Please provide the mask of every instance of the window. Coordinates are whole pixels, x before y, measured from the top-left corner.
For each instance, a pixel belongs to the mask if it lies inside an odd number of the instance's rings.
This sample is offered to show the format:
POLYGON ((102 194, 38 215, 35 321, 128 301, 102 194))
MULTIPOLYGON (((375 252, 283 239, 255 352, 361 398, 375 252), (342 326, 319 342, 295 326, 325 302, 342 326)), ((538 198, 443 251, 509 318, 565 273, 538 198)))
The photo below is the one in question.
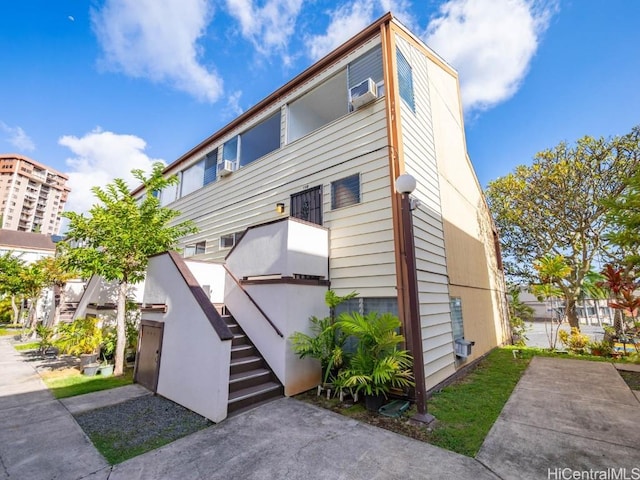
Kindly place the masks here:
POLYGON ((185 196, 192 192, 201 188, 203 184, 205 165, 205 161, 203 160, 188 168, 182 172, 181 191, 181 196, 185 196))
POLYGON ((238 155, 239 144, 238 140, 238 136, 235 136, 224 144, 223 149, 223 156, 222 161, 228 160, 231 161, 236 162, 238 155))
POLYGON ((303 191, 299 193, 291 195, 290 200, 290 214, 292 217, 307 221, 318 225, 322 225, 322 206, 323 200, 322 187, 321 185, 303 191))
POLYGON ((415 112, 415 104, 412 73, 411 66, 399 49, 396 49, 397 57, 398 80, 400 97, 406 102, 413 112, 415 112))
POLYGON ((292 142, 333 121, 348 113, 347 76, 346 69, 344 69, 301 97, 289 104, 288 109, 288 141, 292 142))
POLYGON ((256 125, 240 135, 240 143, 241 147, 240 156, 240 166, 244 166, 273 151, 280 148, 280 112, 277 113, 256 125))
POLYGON ((177 196, 179 185, 173 184, 175 185, 170 185, 166 187, 161 191, 160 200, 161 206, 165 206, 173 202, 177 199, 177 196))
POLYGON ((463 319, 462 314, 461 297, 450 297, 450 305, 452 324, 453 340, 464 339, 463 319))
POLYGON ((380 44, 349 64, 348 69, 348 88, 350 89, 355 86, 370 78, 375 82, 378 88, 378 97, 384 95, 384 81, 382 63, 382 50, 380 44))
POLYGON ((207 185, 215 181, 217 173, 217 166, 218 148, 209 153, 205 156, 204 165, 204 172, 203 185, 207 185))
POLYGON ((184 257, 188 257, 205 253, 206 249, 206 241, 202 241, 195 244, 187 245, 185 246, 183 254, 184 257))
POLYGON ((332 209, 335 209, 360 203, 360 174, 355 174, 336 181, 331 183, 331 195, 332 209))
POLYGON ((219 248, 223 249, 226 248, 232 248, 239 240, 242 236, 244 232, 236 232, 228 235, 224 235, 220 237, 219 248))
POLYGON ((336 315, 340 315, 342 313, 357 312, 363 315, 366 315, 372 312, 382 313, 389 313, 396 316, 398 315, 397 297, 357 297, 346 301, 338 305, 335 310, 336 315))

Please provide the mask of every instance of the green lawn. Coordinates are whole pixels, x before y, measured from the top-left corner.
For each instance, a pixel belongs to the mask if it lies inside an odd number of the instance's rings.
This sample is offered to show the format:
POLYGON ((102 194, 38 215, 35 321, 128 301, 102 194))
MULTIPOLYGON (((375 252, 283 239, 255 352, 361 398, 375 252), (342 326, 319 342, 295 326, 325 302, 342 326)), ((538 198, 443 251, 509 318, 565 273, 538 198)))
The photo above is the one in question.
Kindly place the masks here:
POLYGON ((133 383, 133 369, 126 369, 124 375, 118 376, 101 377, 100 375, 92 376, 86 376, 81 374, 76 370, 69 370, 68 375, 60 377, 50 377, 43 375, 43 379, 48 388, 51 390, 55 397, 59 399, 118 387, 131 384, 133 383))
POLYGON ((18 334, 21 331, 16 329, 11 329, 3 327, 1 328, 0 329, 0 336, 9 336, 18 334))
POLYGON ((28 342, 30 343, 16 344, 15 343, 14 348, 19 351, 34 350, 38 349, 40 344, 39 342, 28 342))
POLYGON ((467 376, 433 395, 428 401, 428 411, 438 419, 438 425, 429 436, 429 443, 472 457, 477 453, 485 438, 529 363, 533 355, 522 355, 516 358, 510 349, 495 349, 467 376))

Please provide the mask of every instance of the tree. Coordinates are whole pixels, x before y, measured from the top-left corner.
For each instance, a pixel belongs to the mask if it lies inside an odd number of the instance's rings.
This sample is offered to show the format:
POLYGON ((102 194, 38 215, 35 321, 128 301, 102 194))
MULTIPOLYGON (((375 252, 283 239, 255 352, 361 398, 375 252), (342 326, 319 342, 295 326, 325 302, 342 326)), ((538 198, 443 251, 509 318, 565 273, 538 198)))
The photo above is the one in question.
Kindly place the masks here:
MULTIPOLYGON (((604 205, 608 208, 607 219, 611 225, 612 230, 609 234, 609 239, 625 253, 624 261, 631 268, 640 268, 640 155, 637 150, 630 152, 630 156, 633 160, 636 168, 626 181, 622 193, 605 200, 604 205)), ((640 135, 640 127, 636 127, 633 132, 636 136, 640 135)))
POLYGON ((28 265, 21 270, 19 274, 20 282, 20 291, 28 300, 28 312, 27 321, 25 325, 26 329, 35 331, 37 321, 36 314, 36 309, 38 300, 42 294, 47 285, 47 280, 44 268, 44 264, 46 257, 28 265))
POLYGON ((116 324, 117 337, 114 374, 120 376, 123 372, 126 341, 125 324, 125 314, 128 286, 143 280, 149 256, 174 248, 180 238, 197 230, 193 222, 187 221, 171 225, 180 212, 162 206, 154 194, 166 187, 178 183, 177 176, 163 178, 163 163, 156 162, 148 179, 141 170, 132 170, 133 176, 144 185, 145 196, 139 202, 129 194, 129 188, 124 180, 116 179, 105 187, 93 187, 92 191, 99 201, 89 210, 89 217, 71 211, 63 215, 69 219, 66 248, 69 264, 87 275, 96 274, 108 281, 115 281, 118 285, 116 324), (71 249, 68 242, 73 242, 80 246, 71 249))
POLYGON ((20 311, 16 301, 20 297, 21 289, 20 273, 25 267, 24 261, 10 252, 6 252, 0 256, 0 294, 11 296, 11 303, 14 314, 13 323, 18 323, 20 311))
POLYGON ((45 278, 45 282, 47 286, 53 287, 54 295, 54 312, 48 326, 55 327, 59 321, 61 308, 65 301, 65 289, 67 282, 77 276, 77 272, 75 272, 64 255, 61 254, 54 257, 45 257, 42 262, 42 266, 45 278), (59 292, 59 296, 56 300, 56 292, 59 292))
POLYGON ((619 195, 626 187, 626 181, 637 169, 637 160, 640 150, 640 127, 636 127, 628 134, 608 139, 584 137, 571 146, 563 142, 551 149, 537 153, 531 166, 518 166, 513 173, 490 182, 486 191, 487 200, 500 232, 506 274, 515 284, 530 280, 534 277, 533 265, 535 260, 548 256, 563 255, 570 272, 560 286, 566 302, 568 319, 571 326, 579 328, 576 306, 585 276, 591 270, 594 257, 607 249, 606 233, 608 228, 605 200, 619 195))
POLYGON ((525 346, 528 339, 526 335, 527 327, 527 322, 531 322, 534 317, 534 309, 525 303, 520 298, 521 291, 519 285, 510 285, 507 292, 509 315, 509 322, 511 329, 512 339, 513 345, 525 346))
POLYGON ((555 305, 557 299, 563 296, 565 282, 572 272, 562 255, 558 255, 552 256, 548 255, 539 259, 534 262, 534 267, 538 274, 539 279, 539 283, 532 285, 532 291, 539 301, 550 302, 549 311, 550 311, 549 324, 545 321, 545 330, 549 343, 549 348, 555 351, 560 326, 567 314, 567 304, 561 309, 555 305))

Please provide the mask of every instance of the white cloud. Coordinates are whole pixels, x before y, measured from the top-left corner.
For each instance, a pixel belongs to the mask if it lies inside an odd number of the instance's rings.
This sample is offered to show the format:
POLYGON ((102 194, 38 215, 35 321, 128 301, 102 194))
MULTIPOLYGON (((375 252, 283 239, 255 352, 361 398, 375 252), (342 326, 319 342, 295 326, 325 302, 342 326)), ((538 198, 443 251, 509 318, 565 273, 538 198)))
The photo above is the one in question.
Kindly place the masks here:
POLYGON ((373 4, 366 0, 343 5, 330 12, 331 22, 327 29, 326 33, 321 35, 308 36, 305 40, 308 54, 313 60, 317 60, 368 26, 373 20, 373 4))
POLYGON ((266 0, 262 6, 258 6, 256 0, 226 0, 227 10, 239 23, 242 36, 252 42, 257 51, 265 56, 274 53, 283 54, 288 62, 286 52, 289 39, 295 31, 296 20, 302 7, 302 0, 266 0))
POLYGON ((151 158, 144 153, 146 142, 137 136, 121 134, 96 129, 82 137, 69 135, 61 137, 57 143, 70 149, 73 155, 65 160, 68 167, 69 185, 71 192, 64 210, 82 213, 87 212, 96 201, 91 189, 94 185, 103 187, 115 178, 123 178, 131 188, 135 188, 139 183, 131 174, 132 169, 141 169, 146 172, 150 172, 153 162, 164 160, 151 158))
POLYGON ((417 23, 414 16, 411 12, 412 8, 411 2, 408 0, 380 0, 380 6, 383 12, 383 13, 390 12, 397 18, 401 21, 400 22, 411 30, 415 30, 417 27, 417 23))
POLYGON ((243 113, 243 109, 240 104, 240 99, 242 95, 242 90, 238 90, 229 94, 227 97, 227 106, 225 112, 234 117, 238 116, 243 113))
POLYGON ((21 151, 34 151, 36 147, 33 141, 20 126, 12 127, 8 125, 3 122, 0 122, 0 129, 7 134, 6 140, 12 145, 16 148, 21 151))
POLYGON ((449 0, 440 7, 439 15, 431 20, 424 36, 426 43, 459 71, 462 96, 466 111, 485 110, 509 98, 516 93, 528 70, 529 66, 552 16, 558 8, 554 1, 520 0, 449 0))
POLYGON ((122 0, 106 0, 101 9, 92 11, 93 26, 104 54, 103 62, 107 67, 131 76, 147 78, 155 82, 167 83, 203 101, 214 102, 220 97, 223 88, 222 81, 216 72, 199 63, 199 48, 197 42, 204 34, 213 14, 210 4, 207 0, 138 0, 134 1, 122 0))

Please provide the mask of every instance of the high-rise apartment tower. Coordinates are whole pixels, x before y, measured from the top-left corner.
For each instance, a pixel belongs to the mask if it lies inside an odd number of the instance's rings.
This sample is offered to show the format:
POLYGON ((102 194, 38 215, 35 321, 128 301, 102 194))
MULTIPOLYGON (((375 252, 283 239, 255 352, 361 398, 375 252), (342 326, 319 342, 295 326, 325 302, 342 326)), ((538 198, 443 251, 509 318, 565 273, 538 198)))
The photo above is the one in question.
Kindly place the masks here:
POLYGON ((20 231, 37 232, 49 235, 55 235, 59 233, 61 216, 70 190, 65 183, 69 180, 67 176, 27 157, 15 154, 0 154, 0 228, 20 231))

